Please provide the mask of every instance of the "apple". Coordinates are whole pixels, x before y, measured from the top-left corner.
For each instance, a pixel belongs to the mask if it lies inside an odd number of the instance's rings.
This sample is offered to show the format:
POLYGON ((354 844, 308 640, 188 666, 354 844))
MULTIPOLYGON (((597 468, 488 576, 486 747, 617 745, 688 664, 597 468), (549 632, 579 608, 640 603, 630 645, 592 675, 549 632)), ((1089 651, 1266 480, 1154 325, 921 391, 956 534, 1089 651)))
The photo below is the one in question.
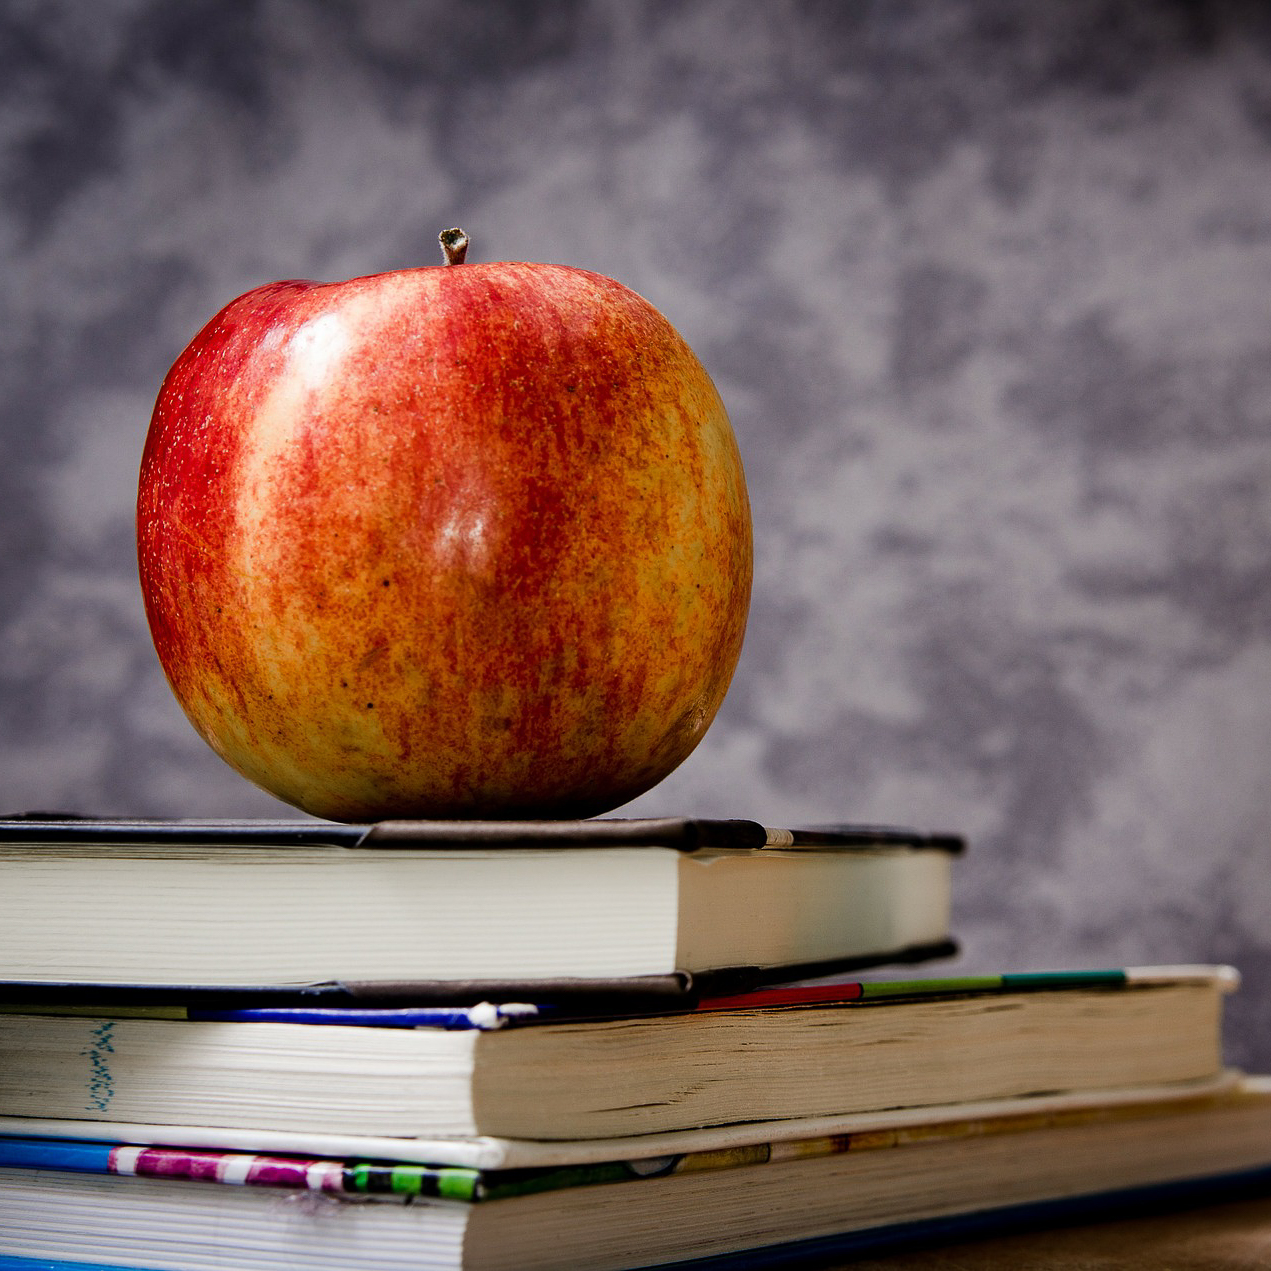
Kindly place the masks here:
POLYGON ((442 233, 446 263, 335 282, 285 281, 259 287, 231 302, 196 335, 162 381, 143 452, 137 505, 138 573, 155 648, 176 697, 197 731, 234 769, 283 800, 323 818, 584 817, 618 807, 660 781, 692 752, 718 711, 742 649, 752 578, 751 516, 738 445, 716 388, 682 337, 649 302, 611 278, 559 264, 465 261, 466 235, 442 233))

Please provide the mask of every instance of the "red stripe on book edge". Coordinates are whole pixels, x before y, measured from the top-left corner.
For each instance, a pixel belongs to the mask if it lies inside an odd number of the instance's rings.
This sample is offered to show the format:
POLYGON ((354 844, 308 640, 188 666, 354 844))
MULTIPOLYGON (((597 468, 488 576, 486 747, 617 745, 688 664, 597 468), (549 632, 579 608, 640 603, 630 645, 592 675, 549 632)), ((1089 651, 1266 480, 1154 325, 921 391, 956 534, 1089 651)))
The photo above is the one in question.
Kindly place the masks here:
POLYGON ((709 1011, 729 1009, 860 1001, 864 995, 864 985, 858 982, 836 984, 765 989, 736 994, 703 998, 694 1009, 698 1011, 709 1011))

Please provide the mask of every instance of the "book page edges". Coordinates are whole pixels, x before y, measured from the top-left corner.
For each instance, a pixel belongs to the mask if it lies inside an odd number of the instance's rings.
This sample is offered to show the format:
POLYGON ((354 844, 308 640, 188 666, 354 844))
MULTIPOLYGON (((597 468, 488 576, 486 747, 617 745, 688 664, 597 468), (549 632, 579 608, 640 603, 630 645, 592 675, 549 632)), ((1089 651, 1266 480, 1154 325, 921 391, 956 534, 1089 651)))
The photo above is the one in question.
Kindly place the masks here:
POLYGON ((888 954, 948 940, 951 923, 952 863, 956 858, 947 852, 895 851, 845 854, 780 850, 761 855, 698 854, 682 857, 679 872, 680 896, 676 964, 689 972, 739 964, 738 942, 743 939, 753 963, 775 967, 888 954), (752 916, 744 934, 737 928, 738 914, 752 916))

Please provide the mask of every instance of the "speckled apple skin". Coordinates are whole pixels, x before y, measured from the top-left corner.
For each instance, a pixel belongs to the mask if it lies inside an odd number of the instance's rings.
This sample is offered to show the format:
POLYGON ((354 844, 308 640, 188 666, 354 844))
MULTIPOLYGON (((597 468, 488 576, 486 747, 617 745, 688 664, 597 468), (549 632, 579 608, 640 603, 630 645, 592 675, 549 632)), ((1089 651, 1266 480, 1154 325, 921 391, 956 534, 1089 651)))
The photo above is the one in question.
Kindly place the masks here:
POLYGON ((741 651, 752 579, 751 520, 741 461, 724 407, 704 368, 667 320, 643 298, 607 277, 564 266, 504 262, 427 267, 328 284, 295 281, 266 285, 233 301, 196 336, 163 381, 143 454, 136 511, 140 578, 155 647, 176 696, 200 735, 242 775, 307 812, 335 819, 588 816, 617 807, 660 781, 694 749, 721 705, 741 651))

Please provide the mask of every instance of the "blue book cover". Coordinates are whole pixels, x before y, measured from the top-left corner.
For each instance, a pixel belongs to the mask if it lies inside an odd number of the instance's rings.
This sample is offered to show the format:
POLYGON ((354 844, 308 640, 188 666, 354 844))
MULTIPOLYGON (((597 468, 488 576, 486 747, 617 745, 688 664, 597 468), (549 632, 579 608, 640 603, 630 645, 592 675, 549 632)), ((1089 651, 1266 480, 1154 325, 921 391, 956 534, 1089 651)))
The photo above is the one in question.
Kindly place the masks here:
POLYGON ((120 1264, 115 1264, 76 1262, 72 1263, 60 1260, 38 1259, 0 1255, 0 1271, 142 1271, 140 1269, 120 1264))

